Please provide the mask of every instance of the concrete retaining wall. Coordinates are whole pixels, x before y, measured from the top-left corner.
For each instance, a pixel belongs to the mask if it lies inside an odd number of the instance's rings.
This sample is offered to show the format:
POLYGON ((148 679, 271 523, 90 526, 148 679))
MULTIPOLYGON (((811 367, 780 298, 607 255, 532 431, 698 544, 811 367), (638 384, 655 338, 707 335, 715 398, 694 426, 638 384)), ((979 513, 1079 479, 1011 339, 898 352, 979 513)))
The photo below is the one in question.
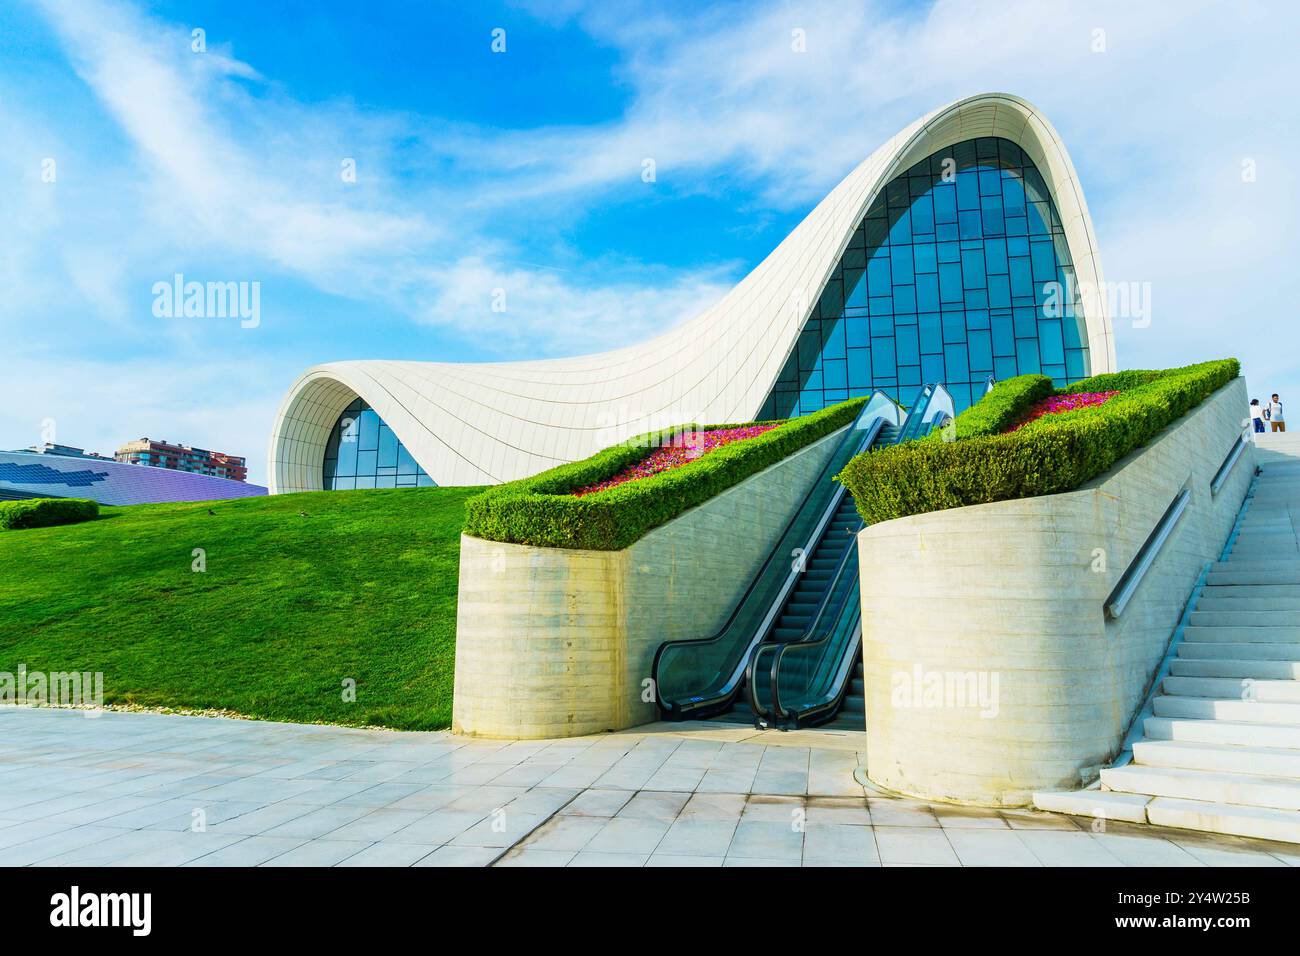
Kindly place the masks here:
POLYGON ((1216 497, 1209 483, 1241 431, 1247 404, 1243 379, 1229 384, 1147 446, 1087 485, 1070 493, 960 508, 889 521, 864 529, 860 538, 869 778, 883 787, 927 798, 991 805, 1028 804, 1033 790, 1074 788, 1090 781, 1117 752, 1203 565, 1219 556, 1254 471, 1254 447, 1248 447, 1216 497), (1102 604, 1178 492, 1186 485, 1192 491, 1190 505, 1120 619, 1107 620, 1102 604))
POLYGON ((498 543, 462 536, 459 589, 453 730, 463 733, 510 738, 551 738, 620 729, 656 719, 655 704, 641 700, 656 649, 663 641, 708 636, 721 626, 839 443, 843 428, 651 532, 625 550, 613 552, 558 549, 498 543))

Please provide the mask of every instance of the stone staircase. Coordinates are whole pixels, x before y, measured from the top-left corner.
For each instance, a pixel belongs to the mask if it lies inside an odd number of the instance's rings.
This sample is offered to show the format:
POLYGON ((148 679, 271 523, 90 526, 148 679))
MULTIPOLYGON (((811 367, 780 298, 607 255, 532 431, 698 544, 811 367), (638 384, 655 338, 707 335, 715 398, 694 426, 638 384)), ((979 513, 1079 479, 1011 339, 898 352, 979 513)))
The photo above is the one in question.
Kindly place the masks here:
POLYGON ((1101 788, 1070 793, 1041 793, 1034 796, 1037 807, 1075 814, 1300 843, 1300 435, 1256 435, 1261 474, 1226 561, 1214 564, 1152 707, 1154 714, 1143 721, 1144 738, 1134 744, 1131 763, 1101 770, 1101 788))

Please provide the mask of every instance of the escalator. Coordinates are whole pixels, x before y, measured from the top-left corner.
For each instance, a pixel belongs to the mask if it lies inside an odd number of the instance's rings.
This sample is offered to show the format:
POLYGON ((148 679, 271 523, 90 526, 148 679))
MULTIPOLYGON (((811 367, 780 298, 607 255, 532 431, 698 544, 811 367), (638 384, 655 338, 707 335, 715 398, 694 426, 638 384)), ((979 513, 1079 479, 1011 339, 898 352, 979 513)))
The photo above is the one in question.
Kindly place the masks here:
MULTIPOLYGON (((856 535, 863 525, 850 496, 833 478, 853 456, 873 447, 920 436, 934 423, 935 396, 942 392, 950 416, 951 402, 942 386, 926 386, 905 421, 897 405, 881 392, 874 393, 844 436, 723 628, 708 638, 664 643, 655 655, 652 674, 661 714, 667 720, 708 719, 765 725, 766 719, 755 702, 767 699, 766 683, 772 671, 753 668, 761 648, 810 644, 845 612, 850 579, 856 604, 856 535), (758 683, 747 693, 750 678, 758 683)), ((818 723, 835 718, 856 686, 852 674, 836 682, 839 689, 833 713, 816 715, 818 723)), ((792 673, 793 656, 776 695, 781 708, 773 717, 781 716, 792 699, 784 693, 792 673)), ((856 706, 861 713, 860 678, 856 706)), ((813 660, 806 651, 798 661, 813 660)))
MULTIPOLYGON (((864 525, 854 509, 851 538, 822 587, 823 598, 801 635, 788 635, 756 646, 746 670, 747 698, 756 725, 785 729, 820 726, 830 729, 865 730, 865 701, 861 654, 861 608, 857 533, 864 525)), ((923 387, 898 432, 896 442, 920 439, 953 417, 952 401, 945 388, 939 385, 923 387)))

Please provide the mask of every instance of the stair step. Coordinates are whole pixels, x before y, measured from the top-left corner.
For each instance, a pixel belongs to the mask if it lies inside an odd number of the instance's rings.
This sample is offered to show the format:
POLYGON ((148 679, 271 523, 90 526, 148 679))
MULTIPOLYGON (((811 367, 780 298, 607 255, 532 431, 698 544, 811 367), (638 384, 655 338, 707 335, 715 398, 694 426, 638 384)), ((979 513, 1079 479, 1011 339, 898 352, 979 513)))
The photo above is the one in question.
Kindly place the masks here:
POLYGON ((1144 795, 1094 790, 1074 791, 1052 791, 1036 792, 1033 797, 1035 807, 1042 810, 1106 820, 1147 823, 1145 808, 1150 798, 1144 795))
POLYGON ((1151 824, 1262 839, 1300 843, 1300 814, 1294 811, 1165 797, 1157 797, 1146 805, 1146 814, 1151 824))
POLYGON ((1162 682, 1163 693, 1175 696, 1251 700, 1261 703, 1288 703, 1300 705, 1300 683, 1293 680, 1272 680, 1266 679, 1181 676, 1167 676, 1162 682))
POLYGON ((1118 768, 1105 768, 1100 772, 1103 786, 1113 791, 1285 810, 1300 810, 1300 780, 1253 775, 1130 765, 1118 768))
POLYGON ((1259 680, 1300 680, 1300 660, 1247 660, 1227 658, 1215 658, 1202 660, 1178 658, 1171 661, 1171 675, 1182 677, 1235 678, 1251 678, 1259 680))
MULTIPOLYGON (((1300 570, 1300 559, 1286 553, 1280 554, 1272 559, 1239 556, 1235 546, 1228 560, 1214 563, 1212 571, 1285 571, 1289 572, 1300 570)), ((1247 534, 1244 530, 1237 540, 1239 545, 1247 534)))
POLYGON ((1293 597, 1288 595, 1270 594, 1266 593, 1258 596, 1220 596, 1203 592, 1197 603, 1196 612, 1251 611, 1272 611, 1276 610, 1300 612, 1300 595, 1293 597))
POLYGON ((1300 648, 1293 643, 1233 642, 1190 642, 1184 641, 1177 646, 1177 659, 1184 660, 1229 659, 1236 660, 1281 660, 1286 661, 1300 659, 1300 648))
POLYGON ((1191 625, 1184 630, 1184 640, 1191 642, 1205 642, 1220 643, 1227 642, 1300 643, 1300 627, 1274 626, 1205 626, 1191 625))
POLYGON ((1156 716, 1164 717, 1236 721, 1265 724, 1277 724, 1300 727, 1300 704, 1250 701, 1238 699, 1222 699, 1161 695, 1153 699, 1153 708, 1156 716))
POLYGON ((1244 571, 1231 570, 1211 571, 1206 579, 1210 585, 1237 585, 1300 584, 1300 568, 1293 570, 1244 571))
POLYGON ((1300 727, 1226 720, 1188 719, 1157 716, 1145 718, 1143 725, 1147 740, 1167 740, 1230 745, 1245 747, 1262 747, 1286 749, 1300 749, 1300 727))
POLYGON ((1144 740, 1135 744, 1133 750, 1133 763, 1144 766, 1265 776, 1300 781, 1300 750, 1283 748, 1251 747, 1227 744, 1197 743, 1185 741, 1161 740, 1144 740))
POLYGON ((1300 632, 1300 610, 1273 609, 1269 610, 1202 610, 1198 607, 1190 616, 1190 625, 1200 627, 1290 627, 1300 632))

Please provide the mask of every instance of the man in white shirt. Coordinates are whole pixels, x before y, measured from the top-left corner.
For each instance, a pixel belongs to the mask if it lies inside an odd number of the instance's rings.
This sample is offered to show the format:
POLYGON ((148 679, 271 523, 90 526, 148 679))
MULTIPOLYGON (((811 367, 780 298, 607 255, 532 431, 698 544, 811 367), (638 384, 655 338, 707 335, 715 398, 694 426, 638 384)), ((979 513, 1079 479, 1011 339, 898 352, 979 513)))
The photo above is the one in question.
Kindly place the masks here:
POLYGON ((1274 393, 1271 397, 1271 402, 1268 409, 1268 417, 1271 423, 1271 432, 1285 432, 1284 410, 1278 394, 1274 393))

